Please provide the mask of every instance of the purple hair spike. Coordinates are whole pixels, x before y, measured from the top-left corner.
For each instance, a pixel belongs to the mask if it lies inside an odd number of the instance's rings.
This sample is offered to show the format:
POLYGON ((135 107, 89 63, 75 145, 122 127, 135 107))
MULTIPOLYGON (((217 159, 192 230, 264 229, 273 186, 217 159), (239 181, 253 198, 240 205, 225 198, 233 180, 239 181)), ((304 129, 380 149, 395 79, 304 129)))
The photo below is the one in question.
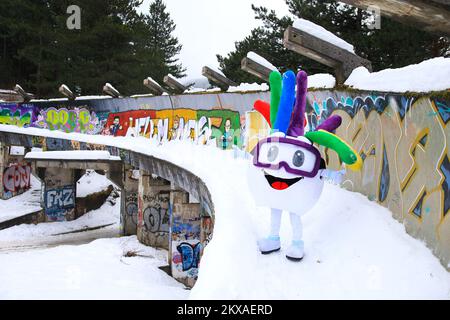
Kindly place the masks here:
POLYGON ((295 104, 293 112, 291 117, 291 121, 288 130, 288 135, 293 137, 304 136, 304 120, 306 107, 307 87, 307 83, 308 77, 306 72, 302 70, 298 72, 297 77, 297 92, 295 104))
POLYGON ((320 130, 324 130, 329 132, 333 132, 334 131, 340 126, 342 122, 342 118, 338 115, 333 115, 325 120, 325 121, 316 128, 316 131, 320 130))

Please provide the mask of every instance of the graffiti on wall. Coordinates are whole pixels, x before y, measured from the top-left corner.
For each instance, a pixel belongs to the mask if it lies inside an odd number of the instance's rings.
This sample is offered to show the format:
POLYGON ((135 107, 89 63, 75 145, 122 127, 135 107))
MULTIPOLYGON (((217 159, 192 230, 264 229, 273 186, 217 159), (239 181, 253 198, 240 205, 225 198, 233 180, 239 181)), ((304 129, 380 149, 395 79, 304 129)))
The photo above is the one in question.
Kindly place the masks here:
POLYGON ((44 196, 45 208, 45 213, 51 221, 64 221, 67 213, 75 207, 75 188, 72 186, 65 186, 58 188, 45 190, 44 196))
POLYGON ((30 164, 12 164, 6 168, 3 173, 3 198, 8 199, 14 196, 22 193, 29 189, 31 185, 31 168, 30 164))
POLYGON ((187 241, 179 241, 173 242, 172 247, 172 273, 175 278, 181 278, 186 277, 193 278, 197 278, 202 248, 202 245, 199 240, 189 240, 187 241))
POLYGON ((107 135, 120 136, 141 136, 161 142, 175 140, 190 140, 195 141, 201 144, 209 144, 214 143, 218 146, 224 149, 230 149, 234 145, 242 146, 241 127, 245 126, 245 121, 241 119, 238 112, 229 110, 211 110, 171 109, 169 110, 139 110, 116 113, 109 114, 106 125, 102 133, 107 135))
MULTIPOLYGON (((450 133, 450 129, 447 125, 450 115, 450 102, 437 98, 419 98, 396 95, 356 97, 336 97, 317 93, 310 102, 308 118, 311 127, 315 127, 331 114, 339 114, 344 122, 337 131, 338 135, 349 141, 360 154, 364 164, 361 172, 347 172, 344 186, 367 195, 371 199, 379 202, 391 210, 397 219, 403 221, 409 233, 425 240, 440 256, 445 255, 448 262, 450 258, 450 223, 448 219, 448 211, 450 207, 450 164, 447 144, 450 133)), ((334 153, 322 148, 322 152, 328 165, 334 168, 341 168, 341 163, 334 153)))
POLYGON ((138 194, 135 192, 127 192, 126 194, 125 205, 125 209, 128 221, 132 221, 130 222, 135 226, 137 225, 138 207, 138 194))
POLYGON ((20 104, 4 104, 0 106, 0 124, 4 124, 13 125, 20 127, 27 127, 31 125, 35 121, 36 117, 36 112, 37 108, 32 105, 24 104, 18 105, 20 104))
POLYGON ((65 108, 60 108, 50 107, 52 108, 42 109, 39 114, 35 123, 35 126, 51 130, 59 130, 68 133, 73 132, 90 134, 94 134, 98 133, 99 120, 95 113, 90 111, 85 108, 75 108, 71 109, 65 108))
POLYGON ((155 195, 143 195, 143 199, 147 206, 144 210, 143 213, 144 226, 147 231, 151 233, 169 233, 169 224, 170 220, 169 205, 170 194, 165 192, 161 192, 155 195))

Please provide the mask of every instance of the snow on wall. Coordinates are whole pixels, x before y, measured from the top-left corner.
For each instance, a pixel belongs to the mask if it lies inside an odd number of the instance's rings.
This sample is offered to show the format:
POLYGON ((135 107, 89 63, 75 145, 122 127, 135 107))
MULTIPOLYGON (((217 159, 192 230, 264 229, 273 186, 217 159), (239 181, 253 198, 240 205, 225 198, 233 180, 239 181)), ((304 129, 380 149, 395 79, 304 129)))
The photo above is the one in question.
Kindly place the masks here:
POLYGON ((364 67, 360 67, 354 70, 344 84, 356 89, 392 92, 421 92, 438 91, 450 89, 450 58, 439 57, 424 61, 418 64, 410 65, 402 68, 392 69, 388 69, 377 72, 371 73, 364 67))

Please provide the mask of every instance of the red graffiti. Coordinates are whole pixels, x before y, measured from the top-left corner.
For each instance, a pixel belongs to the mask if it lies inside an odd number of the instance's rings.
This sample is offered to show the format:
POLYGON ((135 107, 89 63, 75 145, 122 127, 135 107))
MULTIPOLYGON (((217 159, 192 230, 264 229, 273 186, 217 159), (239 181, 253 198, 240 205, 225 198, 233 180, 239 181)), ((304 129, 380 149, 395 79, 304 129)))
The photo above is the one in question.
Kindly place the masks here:
MULTIPOLYGON (((154 119, 156 116, 156 110, 136 110, 134 111, 129 111, 117 113, 113 113, 109 114, 107 121, 105 130, 109 135, 116 136, 124 136, 127 134, 129 127, 136 127, 137 124, 136 121, 145 122, 144 120, 147 118, 154 119)), ((145 125, 139 125, 140 127, 141 134, 144 134, 150 131, 150 128, 146 128, 145 125)))
POLYGON ((28 189, 30 186, 31 182, 30 178, 31 174, 31 166, 28 164, 14 164, 5 169, 3 176, 3 186, 6 191, 16 192, 28 189))

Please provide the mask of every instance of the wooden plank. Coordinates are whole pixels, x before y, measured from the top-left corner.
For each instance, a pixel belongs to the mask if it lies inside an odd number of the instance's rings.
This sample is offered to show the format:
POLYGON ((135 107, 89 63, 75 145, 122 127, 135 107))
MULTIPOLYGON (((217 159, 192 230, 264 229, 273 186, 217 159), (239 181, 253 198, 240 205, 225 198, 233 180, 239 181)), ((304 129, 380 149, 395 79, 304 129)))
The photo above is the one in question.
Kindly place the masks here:
POLYGON ((450 0, 367 0, 340 0, 340 1, 365 10, 370 6, 375 6, 379 7, 381 15, 389 17, 403 23, 431 32, 450 35, 450 0))
POLYGON ((231 80, 219 73, 207 66, 202 67, 202 75, 206 77, 211 82, 215 84, 220 88, 225 91, 231 86, 238 86, 235 82, 231 80))
POLYGON ((367 68, 370 72, 372 69, 371 62, 358 56, 351 52, 337 46, 322 39, 316 37, 303 31, 290 26, 285 30, 283 42, 286 48, 330 67, 334 68, 337 82, 339 84, 343 84, 353 70, 358 67, 363 66, 367 68))
POLYGON ((160 86, 157 82, 150 78, 146 78, 143 82, 144 86, 146 86, 153 94, 157 95, 161 95, 166 92, 161 85, 160 86))
POLYGON ((163 80, 166 85, 172 89, 174 93, 183 93, 187 88, 179 82, 174 78, 168 75, 166 75, 163 80))
POLYGON ((241 61, 241 69, 251 74, 252 74, 261 79, 268 82, 269 80, 269 76, 272 71, 272 70, 247 57, 244 57, 241 61))

